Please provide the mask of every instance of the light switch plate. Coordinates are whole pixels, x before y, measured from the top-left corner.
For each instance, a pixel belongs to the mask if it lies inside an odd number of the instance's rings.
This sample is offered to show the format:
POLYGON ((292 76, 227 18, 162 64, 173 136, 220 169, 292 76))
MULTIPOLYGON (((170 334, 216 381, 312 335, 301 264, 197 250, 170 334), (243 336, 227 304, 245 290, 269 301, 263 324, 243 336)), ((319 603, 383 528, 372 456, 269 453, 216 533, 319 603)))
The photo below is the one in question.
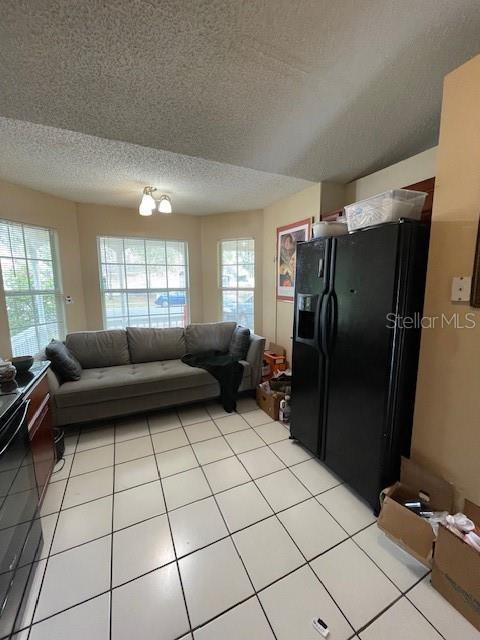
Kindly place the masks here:
POLYGON ((471 277, 467 276, 459 276, 457 277, 453 277, 452 281, 451 296, 451 302, 469 302, 470 298, 471 284, 471 277))

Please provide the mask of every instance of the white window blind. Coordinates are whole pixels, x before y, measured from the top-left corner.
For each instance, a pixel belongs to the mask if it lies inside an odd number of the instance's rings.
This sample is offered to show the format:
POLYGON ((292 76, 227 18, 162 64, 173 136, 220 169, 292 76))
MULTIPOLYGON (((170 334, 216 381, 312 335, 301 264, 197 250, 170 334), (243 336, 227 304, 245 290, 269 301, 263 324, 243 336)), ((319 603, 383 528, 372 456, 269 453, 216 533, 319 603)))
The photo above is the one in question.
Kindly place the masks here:
POLYGON ((11 346, 13 355, 35 355, 53 338, 62 339, 65 333, 64 306, 58 261, 56 233, 49 229, 25 225, 0 219, 0 255, 1 277, 7 311, 11 346))
POLYGON ((219 242, 219 262, 220 272, 219 276, 221 293, 222 317, 224 321, 234 321, 254 331, 254 304, 255 282, 255 244, 252 238, 245 239, 223 240, 219 242))
POLYGON ((182 327, 189 323, 188 258, 188 247, 186 242, 180 241, 135 238, 99 237, 98 244, 104 323, 105 329, 122 328, 129 326, 154 327, 182 327))

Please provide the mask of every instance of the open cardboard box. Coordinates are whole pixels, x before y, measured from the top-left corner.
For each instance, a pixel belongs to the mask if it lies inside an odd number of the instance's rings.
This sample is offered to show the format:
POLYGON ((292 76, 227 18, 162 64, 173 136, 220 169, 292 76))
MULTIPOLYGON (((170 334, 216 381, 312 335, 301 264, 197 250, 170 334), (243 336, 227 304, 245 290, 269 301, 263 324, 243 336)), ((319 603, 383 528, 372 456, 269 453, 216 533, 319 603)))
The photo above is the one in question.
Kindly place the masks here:
POLYGON ((436 537, 430 523, 402 505, 401 502, 407 500, 421 500, 428 505, 432 511, 452 511, 454 495, 453 485, 429 472, 410 459, 402 458, 400 477, 400 481, 385 490, 385 496, 377 524, 392 540, 426 566, 431 568, 433 553, 433 549, 436 537))
POLYGON ((278 421, 279 415, 280 401, 286 396, 283 392, 273 391, 269 393, 265 391, 259 386, 256 392, 256 398, 258 406, 270 416, 274 421, 278 421))
MULTIPOLYGON (((440 525, 434 556, 431 582, 434 588, 442 594, 451 605, 455 607, 468 621, 480 631, 480 553, 474 549, 446 528, 440 525)), ((463 511, 476 525, 480 528, 480 507, 466 499, 463 511)))

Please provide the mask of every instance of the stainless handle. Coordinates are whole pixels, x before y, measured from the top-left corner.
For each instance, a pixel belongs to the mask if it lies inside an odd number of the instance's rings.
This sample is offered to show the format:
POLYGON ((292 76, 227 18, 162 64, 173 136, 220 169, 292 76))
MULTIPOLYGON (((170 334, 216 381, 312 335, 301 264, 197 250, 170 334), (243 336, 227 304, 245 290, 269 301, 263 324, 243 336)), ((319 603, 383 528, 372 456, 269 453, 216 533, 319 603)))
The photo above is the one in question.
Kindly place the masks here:
POLYGON ((318 265, 318 270, 317 274, 318 278, 322 278, 323 277, 324 269, 324 260, 323 258, 319 258, 318 265))

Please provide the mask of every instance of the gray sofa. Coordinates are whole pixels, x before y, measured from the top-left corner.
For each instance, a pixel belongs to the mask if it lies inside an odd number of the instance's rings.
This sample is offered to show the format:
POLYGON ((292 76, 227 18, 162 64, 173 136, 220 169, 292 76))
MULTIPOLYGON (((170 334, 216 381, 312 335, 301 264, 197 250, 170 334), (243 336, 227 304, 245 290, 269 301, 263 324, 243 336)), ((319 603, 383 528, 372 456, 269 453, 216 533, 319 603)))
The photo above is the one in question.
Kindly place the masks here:
MULTIPOLYGON (((205 370, 188 366, 180 361, 185 353, 197 353, 211 349, 227 352, 236 324, 229 322, 193 324, 183 328, 154 329, 144 328, 133 328, 88 332, 79 332, 68 334, 65 341, 67 347, 83 366, 80 380, 61 384, 51 369, 48 374, 55 425, 65 425, 125 415, 219 397, 219 385, 215 378, 205 370)), ((244 369, 240 391, 255 389, 260 380, 265 339, 251 333, 246 359, 241 361, 244 369)))

